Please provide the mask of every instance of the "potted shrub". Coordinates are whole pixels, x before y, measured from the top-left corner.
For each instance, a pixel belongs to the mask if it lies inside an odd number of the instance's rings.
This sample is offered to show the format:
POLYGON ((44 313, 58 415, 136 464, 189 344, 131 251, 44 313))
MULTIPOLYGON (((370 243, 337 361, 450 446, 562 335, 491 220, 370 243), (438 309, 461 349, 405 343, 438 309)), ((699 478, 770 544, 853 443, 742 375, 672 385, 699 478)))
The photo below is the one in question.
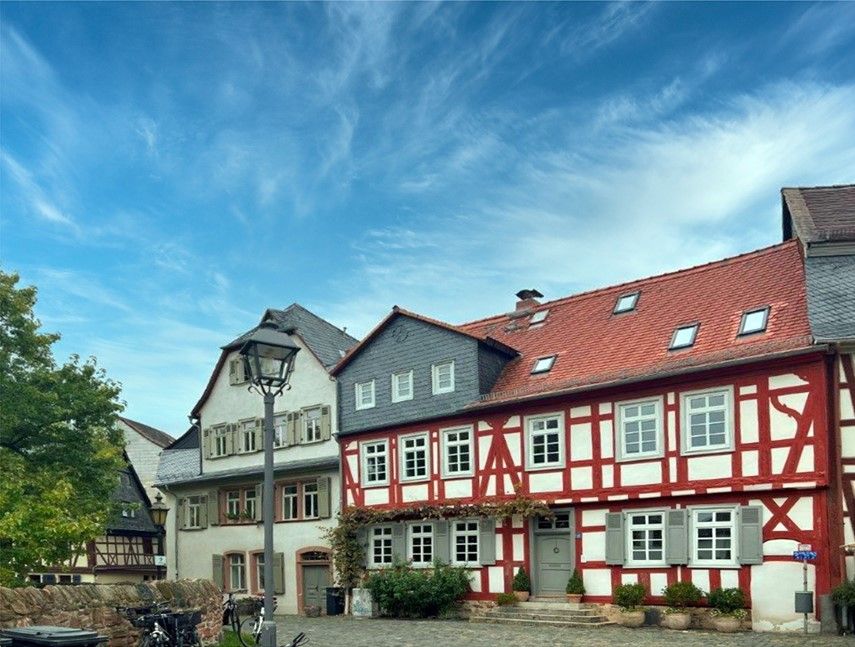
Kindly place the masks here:
POLYGON ((627 627, 640 627, 644 624, 645 618, 645 611, 641 606, 646 596, 646 592, 642 584, 639 583, 635 584, 622 584, 615 589, 613 600, 621 609, 620 625, 627 627))
POLYGON ((746 616, 744 594, 740 588, 729 588, 725 589, 717 589, 708 595, 709 603, 713 608, 712 614, 714 625, 717 631, 728 633, 739 631, 742 621, 746 616))
POLYGON ((530 579, 525 570, 524 567, 520 567, 517 573, 514 577, 512 587, 514 594, 519 601, 523 602, 527 601, 530 595, 531 585, 530 579))
POLYGON ((686 607, 695 606, 703 596, 703 592, 691 582, 677 582, 666 587, 663 591, 667 608, 662 618, 662 626, 676 630, 685 630, 690 626, 691 616, 686 607))
POLYGON ((517 604, 518 600, 514 593, 498 593, 497 596, 497 602, 498 606, 511 606, 517 604))
POLYGON ((852 633, 855 628, 855 586, 855 580, 843 582, 832 590, 832 599, 835 605, 835 611, 838 627, 838 634, 848 633, 852 633))
POLYGON ((571 603, 580 603, 585 591, 583 581, 578 569, 574 569, 572 574, 567 583, 566 590, 567 601, 571 603))

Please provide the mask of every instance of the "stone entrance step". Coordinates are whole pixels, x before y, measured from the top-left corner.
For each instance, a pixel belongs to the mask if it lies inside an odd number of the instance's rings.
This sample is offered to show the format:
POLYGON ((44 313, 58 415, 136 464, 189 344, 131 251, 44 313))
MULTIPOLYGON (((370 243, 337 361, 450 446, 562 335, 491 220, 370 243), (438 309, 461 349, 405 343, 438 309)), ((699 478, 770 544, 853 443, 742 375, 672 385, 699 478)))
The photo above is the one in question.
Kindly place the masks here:
POLYGON ((491 608, 486 614, 472 617, 470 622, 477 623, 488 623, 512 625, 529 625, 573 627, 599 627, 613 624, 595 608, 569 603, 560 599, 537 599, 510 605, 491 608))

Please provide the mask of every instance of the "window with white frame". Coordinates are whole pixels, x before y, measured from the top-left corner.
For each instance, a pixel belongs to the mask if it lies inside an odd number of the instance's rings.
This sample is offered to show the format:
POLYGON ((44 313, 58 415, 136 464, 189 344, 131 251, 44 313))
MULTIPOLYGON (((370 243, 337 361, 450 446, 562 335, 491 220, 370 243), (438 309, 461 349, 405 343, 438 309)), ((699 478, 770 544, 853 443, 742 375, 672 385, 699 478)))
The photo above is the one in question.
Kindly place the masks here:
POLYGON ((388 483, 388 444, 386 440, 362 443, 361 447, 362 455, 362 471, 364 478, 363 485, 382 485, 388 483))
POLYGON ((251 420, 246 420, 241 422, 241 451, 246 452, 252 452, 256 451, 256 423, 255 418, 251 420))
POLYGON ((222 425, 213 429, 213 441, 211 447, 211 453, 212 457, 216 457, 225 456, 228 452, 228 437, 229 431, 228 426, 222 425))
POLYGON ((245 514, 248 519, 252 520, 256 518, 258 501, 257 502, 256 489, 253 487, 245 490, 245 514))
POLYGON ((191 496, 187 498, 185 526, 187 528, 201 528, 202 511, 202 507, 205 502, 203 496, 191 496))
POLYGON ((563 428, 561 415, 551 415, 547 416, 528 418, 528 467, 533 468, 556 466, 564 465, 563 450, 563 428))
POLYGON ((698 565, 734 565, 736 561, 736 512, 734 508, 713 508, 709 509, 692 509, 692 563, 698 565))
POLYGON ((379 526, 371 528, 371 544, 370 548, 371 562, 373 566, 385 566, 393 564, 393 531, 391 526, 379 526))
POLYGON ((318 486, 317 482, 309 482, 303 484, 303 504, 304 518, 316 518, 319 516, 318 499, 318 486))
POLYGON ((243 554, 236 553, 229 555, 230 580, 229 582, 231 591, 240 591, 246 589, 245 568, 245 558, 243 554))
POLYGON ((682 394, 684 450, 688 452, 711 450, 727 449, 731 447, 731 392, 728 388, 703 392, 682 394))
POLYGON ((258 591, 264 591, 264 553, 256 553, 255 556, 256 576, 257 588, 258 591))
POLYGON ((397 373, 392 375, 391 379, 392 403, 412 400, 413 396, 413 371, 397 373))
POLYGON ((419 565, 424 566, 432 564, 433 560, 433 525, 430 523, 417 523, 409 525, 409 559, 413 565, 419 565))
POLYGON ((292 520, 298 518, 298 486, 295 484, 287 484, 282 486, 282 520, 292 520))
POLYGON ((237 519, 241 513, 241 495, 239 490, 228 491, 226 495, 226 503, 227 517, 237 519))
POLYGON ((428 464, 428 434, 419 434, 417 435, 405 436, 401 438, 400 446, 401 458, 401 476, 402 480, 414 480, 427 478, 429 469, 428 464))
POLYGON ((372 408, 375 406, 375 384, 374 380, 364 382, 359 382, 355 384, 355 406, 356 410, 360 410, 372 408))
POLYGON ((455 382, 454 361, 446 361, 448 362, 437 363, 432 365, 432 394, 443 394, 455 391, 455 382))
POLYGON ((304 411, 303 416, 303 442, 307 443, 316 442, 321 440, 321 407, 314 407, 304 411))
POLYGON ((283 413, 274 414, 274 441, 273 445, 277 448, 287 446, 287 413, 283 413))
POLYGON ((661 404, 659 399, 619 404, 619 416, 620 420, 619 429, 621 458, 625 460, 660 455, 662 450, 660 437, 661 423, 661 404))
POLYGON ((468 428, 447 429, 442 431, 443 473, 444 477, 464 476, 472 474, 472 430, 468 428))
POLYGON ((665 516, 663 511, 628 513, 626 519, 629 551, 627 564, 641 566, 664 565, 664 546, 665 516))
POLYGON ((470 565, 479 563, 479 524, 477 520, 462 520, 453 522, 453 557, 455 564, 461 565, 465 564, 470 565))

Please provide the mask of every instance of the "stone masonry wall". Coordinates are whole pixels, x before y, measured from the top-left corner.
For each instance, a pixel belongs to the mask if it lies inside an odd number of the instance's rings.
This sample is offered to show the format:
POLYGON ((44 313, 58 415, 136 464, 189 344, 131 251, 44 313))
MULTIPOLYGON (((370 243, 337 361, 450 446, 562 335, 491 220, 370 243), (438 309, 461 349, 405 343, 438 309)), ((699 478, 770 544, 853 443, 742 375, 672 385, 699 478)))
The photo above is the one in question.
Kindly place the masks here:
POLYGON ((109 647, 130 647, 137 644, 139 632, 127 619, 116 611, 116 607, 144 607, 156 602, 166 602, 174 612, 200 608, 203 619, 197 628, 204 645, 217 643, 221 639, 222 597, 218 588, 208 580, 168 581, 146 582, 136 585, 125 584, 109 585, 47 586, 41 589, 31 587, 12 589, 0 587, 0 628, 36 625, 50 625, 91 629, 109 638, 109 647))

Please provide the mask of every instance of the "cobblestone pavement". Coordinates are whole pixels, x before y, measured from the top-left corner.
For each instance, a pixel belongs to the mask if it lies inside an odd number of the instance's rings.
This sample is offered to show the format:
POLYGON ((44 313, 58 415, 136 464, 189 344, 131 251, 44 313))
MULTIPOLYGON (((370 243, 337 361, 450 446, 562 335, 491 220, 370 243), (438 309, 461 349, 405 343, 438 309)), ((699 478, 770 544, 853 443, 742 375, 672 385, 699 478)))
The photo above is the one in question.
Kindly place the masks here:
POLYGON ((658 628, 627 629, 620 627, 610 627, 586 629, 570 629, 551 627, 513 627, 448 620, 403 621, 393 620, 354 619, 349 617, 309 618, 292 616, 278 618, 278 643, 283 644, 299 631, 304 631, 310 639, 309 647, 441 647, 461 645, 467 647, 492 647, 508 645, 515 647, 571 646, 594 647, 629 645, 636 647, 671 646, 678 644, 682 647, 827 647, 854 647, 854 638, 823 635, 801 635, 758 633, 724 634, 700 631, 675 632, 658 628))

